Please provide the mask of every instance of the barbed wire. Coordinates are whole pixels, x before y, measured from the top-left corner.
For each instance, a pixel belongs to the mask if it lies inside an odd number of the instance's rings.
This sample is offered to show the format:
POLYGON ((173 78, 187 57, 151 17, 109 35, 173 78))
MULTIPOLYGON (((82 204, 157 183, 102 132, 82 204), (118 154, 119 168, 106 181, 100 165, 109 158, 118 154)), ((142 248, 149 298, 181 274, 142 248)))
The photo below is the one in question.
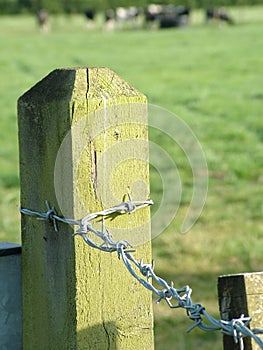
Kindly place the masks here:
POLYGON ((139 201, 133 201, 128 193, 129 200, 120 204, 104 210, 88 214, 80 220, 70 219, 58 216, 56 210, 50 206, 47 200, 45 203, 47 208, 47 212, 40 212, 22 208, 20 210, 21 214, 37 217, 38 220, 44 220, 52 224, 56 232, 58 232, 58 227, 57 222, 73 225, 79 227, 72 236, 80 235, 87 245, 102 251, 111 253, 116 251, 118 258, 122 260, 127 269, 134 278, 147 289, 156 294, 158 297, 157 303, 165 300, 169 307, 173 309, 178 308, 185 308, 188 317, 195 323, 187 329, 187 333, 197 327, 204 331, 208 331, 221 330, 222 333, 233 337, 235 343, 240 345, 240 350, 244 350, 243 338, 249 336, 263 349, 263 340, 256 334, 263 334, 263 329, 255 328, 251 330, 248 325, 253 318, 242 315, 238 318, 229 321, 216 319, 207 313, 205 307, 198 303, 193 303, 191 298, 192 290, 188 285, 178 289, 174 288, 174 282, 169 284, 163 279, 155 274, 153 261, 149 264, 144 264, 142 259, 138 262, 131 253, 136 251, 127 240, 114 241, 110 232, 104 226, 104 218, 109 217, 113 214, 130 214, 139 209, 153 204, 153 200, 139 201), (98 217, 102 217, 102 230, 100 231, 95 229, 90 222, 98 217), (94 242, 88 235, 89 231, 93 233, 103 241, 100 245, 94 242), (158 290, 149 280, 154 281, 163 288, 158 290), (134 266, 139 270, 142 277, 135 271, 134 266), (203 318, 209 323, 204 323, 203 318))

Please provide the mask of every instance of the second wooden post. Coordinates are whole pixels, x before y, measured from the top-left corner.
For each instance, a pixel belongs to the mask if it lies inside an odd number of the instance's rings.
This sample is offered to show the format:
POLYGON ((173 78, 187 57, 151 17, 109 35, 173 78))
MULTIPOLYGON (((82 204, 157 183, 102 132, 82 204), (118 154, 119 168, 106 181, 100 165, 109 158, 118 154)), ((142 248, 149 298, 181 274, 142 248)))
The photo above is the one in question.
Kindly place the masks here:
MULTIPOLYGON (((221 318, 228 321, 234 319, 238 319, 241 315, 248 316, 252 318, 250 325, 251 329, 256 328, 262 329, 263 325, 263 317, 262 313, 263 309, 263 272, 253 272, 249 273, 243 273, 231 275, 223 275, 218 278, 218 295, 221 318)), ((234 342, 233 336, 225 335, 223 337, 224 350, 239 350, 240 348, 239 344, 234 342)), ((262 348, 250 337, 244 337, 244 350, 259 350, 262 348)), ((262 334, 257 336, 262 337, 262 334)))

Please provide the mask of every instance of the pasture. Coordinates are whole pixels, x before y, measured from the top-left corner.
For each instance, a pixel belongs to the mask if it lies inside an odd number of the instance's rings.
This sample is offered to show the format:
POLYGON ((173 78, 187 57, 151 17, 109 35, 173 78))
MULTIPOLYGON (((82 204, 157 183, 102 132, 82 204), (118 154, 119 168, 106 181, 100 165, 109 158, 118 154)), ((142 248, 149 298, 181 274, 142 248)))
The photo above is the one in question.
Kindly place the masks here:
MULTIPOLYGON (((20 242, 20 230, 17 124, 16 117, 16 101, 19 96, 55 68, 78 66, 107 66, 147 96, 149 102, 171 111, 187 123, 199 140, 206 157, 209 171, 209 188, 206 202, 202 215, 190 231, 183 235, 179 229, 191 198, 193 184, 191 171, 187 159, 172 140, 166 137, 158 139, 154 131, 150 131, 150 137, 171 155, 178 167, 181 177, 183 190, 181 204, 176 218, 166 230, 153 241, 153 255, 156 262, 156 272, 168 281, 173 280, 177 288, 189 284, 193 290, 192 301, 202 303, 213 317, 219 317, 216 285, 217 275, 262 270, 263 236, 263 120, 262 116, 263 102, 262 80, 263 72, 263 7, 229 9, 236 20, 236 25, 232 26, 213 24, 205 27, 200 10, 193 14, 191 25, 184 28, 158 31, 145 30, 106 32, 98 29, 87 30, 84 17, 52 17, 50 23, 51 30, 47 33, 40 33, 33 18, 28 16, 14 17, 0 17, 0 39, 1 45, 0 66, 1 72, 0 95, 1 99, 0 116, 0 241, 20 242)), ((189 335, 185 331, 192 324, 181 310, 169 310, 165 304, 155 305, 155 341, 157 350, 176 348, 181 350, 198 348, 218 350, 222 348, 221 336, 219 332, 205 333, 195 328, 189 335)), ((161 199, 161 184, 157 173, 152 168, 151 197, 157 204, 161 199)))

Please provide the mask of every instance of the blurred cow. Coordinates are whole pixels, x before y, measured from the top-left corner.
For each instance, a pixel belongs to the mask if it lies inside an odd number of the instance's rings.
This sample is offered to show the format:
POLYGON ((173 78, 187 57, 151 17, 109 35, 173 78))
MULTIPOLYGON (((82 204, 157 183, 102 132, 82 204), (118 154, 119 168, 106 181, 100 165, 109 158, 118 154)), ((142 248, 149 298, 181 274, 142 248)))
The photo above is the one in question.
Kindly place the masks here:
POLYGON ((190 13, 191 12, 190 7, 186 6, 178 6, 180 7, 176 7, 176 13, 180 20, 180 25, 187 25, 189 21, 190 13))
POLYGON ((176 7, 172 5, 168 5, 163 8, 163 11, 161 15, 160 14, 159 25, 160 28, 164 28, 179 27, 180 23, 179 16, 177 16, 176 9, 176 7))
POLYGON ((91 9, 86 9, 84 13, 87 20, 87 27, 89 28, 93 28, 94 26, 94 19, 96 14, 95 10, 90 8, 91 9))
POLYGON ((41 31, 44 32, 48 32, 48 14, 47 10, 43 9, 40 9, 36 14, 37 20, 41 31))
POLYGON ((113 9, 107 9, 105 12, 104 16, 105 22, 105 28, 107 31, 111 31, 115 29, 115 23, 116 25, 115 17, 115 13, 113 9))
POLYGON ((88 9, 85 11, 85 15, 88 20, 94 20, 95 14, 95 10, 93 9, 88 9))
POLYGON ((121 29, 126 25, 127 23, 128 27, 132 27, 134 29, 138 27, 138 18, 141 12, 140 9, 134 6, 132 6, 128 8, 120 7, 119 6, 116 10, 116 19, 118 27, 121 29))
POLYGON ((176 7, 172 5, 165 6, 153 4, 148 6, 145 12, 145 20, 152 28, 154 24, 161 28, 165 28, 176 27, 182 26, 188 24, 190 13, 190 8, 181 6, 180 7, 176 7))
POLYGON ((206 11, 206 23, 210 23, 210 22, 215 20, 218 21, 223 21, 229 24, 234 24, 234 22, 233 20, 225 10, 221 8, 208 8, 206 11))
POLYGON ((145 18, 147 22, 152 22, 156 20, 158 20, 159 16, 163 13, 163 7, 164 6, 155 4, 151 4, 146 8, 145 13, 145 18))

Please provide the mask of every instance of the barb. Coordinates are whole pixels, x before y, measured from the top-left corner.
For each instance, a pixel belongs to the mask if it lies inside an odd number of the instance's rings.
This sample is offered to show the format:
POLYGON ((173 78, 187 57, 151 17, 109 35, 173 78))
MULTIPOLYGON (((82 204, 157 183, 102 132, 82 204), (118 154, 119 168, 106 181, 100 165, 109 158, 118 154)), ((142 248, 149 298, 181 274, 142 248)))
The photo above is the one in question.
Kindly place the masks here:
POLYGON ((169 284, 163 279, 155 274, 154 269, 154 263, 144 265, 143 260, 137 261, 131 253, 137 251, 132 248, 130 243, 126 240, 114 241, 109 231, 104 226, 104 217, 108 217, 113 214, 130 214, 139 209, 153 204, 152 200, 140 201, 132 201, 131 196, 128 194, 129 200, 113 207, 104 210, 89 214, 79 220, 69 219, 58 216, 54 208, 50 207, 48 201, 45 202, 47 208, 47 212, 39 212, 21 208, 20 211, 22 214, 37 217, 38 220, 44 220, 52 224, 56 233, 58 230, 57 221, 79 227, 73 235, 79 235, 83 238, 84 242, 93 248, 106 252, 112 252, 116 251, 119 259, 121 259, 129 272, 135 279, 147 289, 156 294, 158 297, 157 304, 164 299, 170 308, 184 308, 188 317, 195 323, 187 329, 187 333, 197 327, 204 331, 210 331, 219 330, 223 333, 233 337, 235 343, 239 343, 240 350, 244 350, 243 338, 249 336, 263 349, 263 340, 256 335, 263 334, 263 330, 256 328, 250 331, 249 324, 252 318, 241 315, 240 318, 228 321, 215 319, 206 312, 205 307, 197 303, 193 303, 191 297, 192 289, 187 285, 179 289, 174 288, 174 283, 169 284), (95 230, 90 221, 98 217, 102 217, 102 231, 95 230), (88 235, 90 231, 103 241, 100 245, 96 244, 88 235), (155 281, 162 289, 156 288, 151 282, 151 280, 155 281), (135 267, 140 272, 141 276, 135 271, 135 267), (204 318, 208 323, 204 324, 204 318))

